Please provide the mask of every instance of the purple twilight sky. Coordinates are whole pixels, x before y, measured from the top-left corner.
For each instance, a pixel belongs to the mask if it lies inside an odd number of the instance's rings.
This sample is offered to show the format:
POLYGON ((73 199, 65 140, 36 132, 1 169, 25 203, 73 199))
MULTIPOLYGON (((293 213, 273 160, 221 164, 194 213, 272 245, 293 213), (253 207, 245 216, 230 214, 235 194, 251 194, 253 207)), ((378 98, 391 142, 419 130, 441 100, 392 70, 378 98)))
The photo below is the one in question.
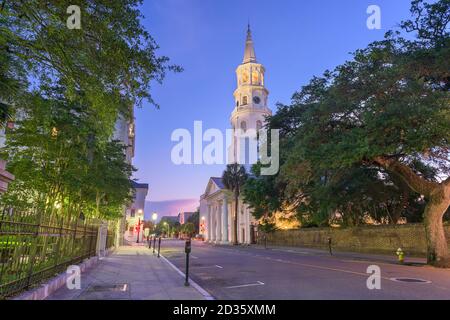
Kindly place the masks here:
POLYGON ((162 86, 156 83, 152 89, 153 97, 161 107, 158 111, 148 103, 136 111, 136 153, 134 164, 139 170, 134 176, 141 182, 149 183, 150 189, 147 199, 156 203, 145 209, 149 212, 156 207, 170 215, 174 204, 169 200, 186 199, 174 205, 188 211, 195 209, 199 196, 204 192, 209 176, 221 176, 225 165, 174 165, 171 160, 171 150, 175 143, 170 140, 173 129, 184 128, 192 131, 194 120, 203 120, 203 129, 216 128, 224 130, 230 127, 229 118, 234 105, 232 94, 236 87, 235 69, 242 61, 247 24, 250 20, 257 60, 266 67, 266 86, 270 93, 269 104, 274 112, 276 102, 288 103, 293 93, 308 82, 312 76, 322 74, 324 70, 333 68, 350 57, 349 53, 375 40, 382 39, 388 29, 397 28, 400 21, 409 17, 410 0, 344 0, 286 1, 264 0, 217 0, 213 1, 195 0, 145 0, 141 10, 145 17, 143 23, 160 47, 158 53, 170 57, 172 63, 183 66, 184 72, 176 74, 168 74, 162 86), (370 30, 366 27, 367 7, 374 4, 381 8, 381 30, 370 30), (167 209, 160 209, 165 204, 167 209))

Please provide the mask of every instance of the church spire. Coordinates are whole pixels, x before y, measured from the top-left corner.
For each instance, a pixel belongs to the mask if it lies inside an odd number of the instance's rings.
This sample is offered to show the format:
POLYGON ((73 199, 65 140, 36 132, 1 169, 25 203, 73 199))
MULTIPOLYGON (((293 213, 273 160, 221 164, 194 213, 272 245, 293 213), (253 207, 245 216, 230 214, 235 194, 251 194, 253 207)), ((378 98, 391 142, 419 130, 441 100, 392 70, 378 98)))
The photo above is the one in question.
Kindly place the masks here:
POLYGON ((253 44, 250 27, 250 24, 248 24, 247 34, 245 47, 243 63, 254 62, 256 62, 256 57, 254 49, 253 44))

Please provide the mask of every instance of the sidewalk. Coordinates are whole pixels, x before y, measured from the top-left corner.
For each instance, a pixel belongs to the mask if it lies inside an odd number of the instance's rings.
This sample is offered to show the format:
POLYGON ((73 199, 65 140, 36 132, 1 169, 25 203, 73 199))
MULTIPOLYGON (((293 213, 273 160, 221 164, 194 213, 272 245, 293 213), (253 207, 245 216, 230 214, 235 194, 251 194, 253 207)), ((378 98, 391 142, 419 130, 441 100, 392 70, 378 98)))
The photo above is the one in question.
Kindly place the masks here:
POLYGON ((65 287, 58 290, 47 298, 47 300, 201 300, 205 299, 194 287, 184 287, 184 280, 181 275, 162 259, 151 253, 153 251, 142 245, 140 246, 125 246, 121 247, 109 256, 102 259, 96 267, 81 275, 81 289, 76 289, 70 290, 65 287))

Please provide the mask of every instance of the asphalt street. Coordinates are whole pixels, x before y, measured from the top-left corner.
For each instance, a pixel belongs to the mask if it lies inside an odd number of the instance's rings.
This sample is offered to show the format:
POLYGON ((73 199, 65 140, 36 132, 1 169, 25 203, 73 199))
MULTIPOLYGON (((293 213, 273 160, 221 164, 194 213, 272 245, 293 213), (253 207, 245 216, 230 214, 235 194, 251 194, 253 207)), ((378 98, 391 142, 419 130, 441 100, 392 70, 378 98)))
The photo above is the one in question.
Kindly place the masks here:
MULTIPOLYGON (((411 264, 405 265, 397 264, 394 257, 348 253, 334 253, 332 257, 326 250, 299 248, 271 247, 267 249, 256 246, 233 246, 215 245, 193 240, 190 258, 190 278, 216 299, 230 299, 234 300, 247 299, 253 300, 264 299, 412 299, 450 299, 450 270, 435 268, 425 265, 421 259, 410 259, 411 264), (381 288, 369 290, 367 280, 373 274, 367 272, 368 266, 378 266, 381 274, 381 288)), ((184 273, 185 270, 184 240, 163 240, 161 246, 161 254, 184 273)))

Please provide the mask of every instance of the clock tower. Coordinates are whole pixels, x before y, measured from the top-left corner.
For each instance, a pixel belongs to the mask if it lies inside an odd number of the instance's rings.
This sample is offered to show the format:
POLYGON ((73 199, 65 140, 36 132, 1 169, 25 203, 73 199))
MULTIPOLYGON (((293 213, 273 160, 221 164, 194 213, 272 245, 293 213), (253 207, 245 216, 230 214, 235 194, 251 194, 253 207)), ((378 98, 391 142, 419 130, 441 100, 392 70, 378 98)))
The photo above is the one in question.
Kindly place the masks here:
MULTIPOLYGON (((263 65, 257 62, 251 34, 250 26, 248 25, 243 62, 236 68, 237 82, 237 87, 233 94, 235 106, 230 118, 231 123, 234 133, 237 129, 241 129, 241 133, 245 133, 250 129, 256 130, 256 132, 264 126, 265 122, 265 116, 273 114, 267 105, 267 101, 269 92, 264 86, 265 74, 265 69, 263 65)), ((248 154, 249 150, 248 146, 243 146, 243 139, 238 139, 233 134, 233 151, 234 159, 238 160, 237 157, 241 159, 240 164, 249 164, 249 159, 248 154), (240 154, 237 154, 237 150, 240 150, 240 154)))

